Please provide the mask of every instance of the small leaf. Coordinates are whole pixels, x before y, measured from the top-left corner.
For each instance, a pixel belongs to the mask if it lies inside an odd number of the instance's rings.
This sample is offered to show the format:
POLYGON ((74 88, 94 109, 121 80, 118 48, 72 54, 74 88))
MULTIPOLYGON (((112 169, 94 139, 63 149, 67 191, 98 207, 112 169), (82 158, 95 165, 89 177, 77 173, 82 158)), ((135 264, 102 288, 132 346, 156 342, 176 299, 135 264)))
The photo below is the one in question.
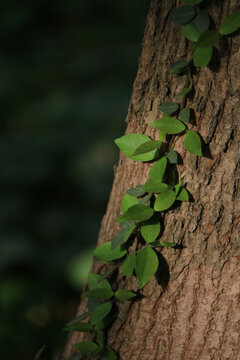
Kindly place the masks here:
POLYGON ((105 302, 107 303, 102 304, 96 308, 93 312, 91 316, 91 322, 93 325, 96 324, 104 319, 110 312, 112 308, 112 304, 109 302, 105 302))
POLYGON ((195 14, 195 9, 191 6, 187 5, 183 5, 183 6, 177 8, 173 10, 170 14, 170 19, 174 22, 178 24, 183 24, 187 23, 192 20, 195 14))
POLYGON ((148 180, 144 186, 144 189, 149 192, 154 193, 158 193, 163 192, 167 190, 168 190, 168 185, 159 181, 155 181, 150 179, 151 180, 148 180))
POLYGON ((133 154, 133 156, 145 154, 150 152, 156 149, 160 146, 162 142, 157 140, 151 140, 142 144, 137 148, 133 154))
POLYGON ((164 114, 162 118, 158 119, 151 123, 152 126, 167 134, 177 134, 183 132, 185 129, 185 125, 178 120, 168 115, 164 114))
POLYGON ((99 331, 102 330, 112 323, 115 319, 117 315, 116 311, 115 313, 111 313, 109 314, 102 320, 95 325, 95 331, 99 331))
POLYGON ((110 347, 106 347, 105 349, 104 347, 103 356, 106 360, 115 360, 117 359, 117 355, 110 347))
POLYGON ((149 218, 153 215, 154 212, 153 209, 148 206, 143 205, 139 204, 140 205, 135 205, 129 208, 121 217, 116 220, 119 221, 119 222, 132 220, 137 221, 141 221, 145 220, 149 218))
POLYGON ((95 257, 99 260, 106 261, 110 261, 118 259, 126 255, 127 254, 127 250, 126 250, 122 247, 118 247, 114 249, 111 249, 111 241, 104 243, 95 249, 93 253, 95 257))
POLYGON ((122 271, 123 275, 127 276, 131 276, 135 267, 136 259, 136 255, 134 254, 132 254, 128 256, 125 260, 123 264, 122 271))
POLYGON ((102 333, 99 331, 97 333, 97 339, 96 339, 100 347, 103 347, 104 345, 104 341, 102 333))
POLYGON ((88 286, 89 290, 92 290, 96 288, 101 288, 110 289, 111 291, 111 286, 107 279, 104 280, 100 282, 101 275, 93 273, 89 273, 88 276, 88 286))
POLYGON ((187 202, 189 201, 189 195, 186 189, 184 188, 185 187, 181 188, 177 196, 176 200, 187 202))
POLYGON ((155 163, 151 168, 149 172, 149 177, 152 181, 153 180, 161 182, 164 175, 167 164, 167 158, 165 157, 163 157, 155 163))
POLYGON ((196 28, 194 21, 191 21, 190 23, 183 25, 182 26, 182 30, 185 37, 189 40, 195 42, 198 40, 201 34, 196 28))
POLYGON ((157 211, 163 211, 169 209, 173 204, 175 202, 176 196, 173 190, 169 190, 165 192, 159 194, 155 202, 154 206, 154 210, 157 211))
POLYGON ((142 190, 142 185, 136 185, 136 186, 131 188, 126 191, 126 193, 130 195, 135 197, 139 197, 143 196, 146 192, 142 190))
POLYGON ((181 111, 179 115, 181 120, 182 121, 186 123, 190 123, 190 108, 186 107, 188 108, 185 108, 181 111))
POLYGON ((210 20, 209 15, 205 12, 200 12, 196 17, 194 20, 195 24, 196 27, 199 32, 204 32, 208 30, 210 24, 210 20))
POLYGON ((111 248, 113 249, 119 246, 120 246, 126 242, 132 234, 136 228, 136 225, 133 226, 133 227, 128 230, 123 230, 116 234, 112 240, 112 244, 111 248))
POLYGON ((149 200, 151 199, 152 195, 151 193, 150 193, 146 195, 141 199, 140 204, 147 204, 149 206, 150 205, 149 200))
POLYGON ((173 243, 162 241, 160 243, 161 246, 166 247, 171 247, 171 248, 176 246, 178 244, 174 243, 173 243))
POLYGON ((145 247, 139 251, 136 257, 136 268, 135 266, 137 278, 139 285, 140 289, 141 289, 149 282, 156 272, 158 268, 158 258, 154 250, 149 247, 145 247))
POLYGON ((119 289, 115 292, 115 296, 118 300, 122 300, 121 301, 130 299, 136 296, 136 294, 132 292, 125 289, 119 289))
POLYGON ((198 48, 194 51, 193 58, 194 65, 203 68, 207 66, 211 60, 213 51, 213 48, 211 47, 206 47, 204 48, 198 48))
POLYGON ((211 47, 215 45, 218 42, 219 38, 219 33, 215 31, 211 30, 209 30, 203 33, 202 33, 195 46, 198 48, 202 48, 211 47))
POLYGON ((141 223, 140 227, 140 231, 142 236, 144 240, 148 243, 154 242, 158 236, 160 232, 160 223, 157 216, 155 215, 154 214, 151 218, 141 223))
POLYGON ((239 10, 235 12, 234 12, 226 17, 223 21, 220 27, 219 32, 219 33, 223 35, 227 35, 232 33, 236 31, 240 26, 240 10, 239 10))
POLYGON ((135 221, 124 221, 126 222, 121 222, 120 225, 121 228, 125 230, 129 230, 134 226, 136 225, 135 221))
POLYGON ((177 164, 178 162, 178 153, 174 150, 170 150, 170 151, 167 155, 167 157, 169 161, 170 164, 177 164))
POLYGON ((200 3, 204 0, 180 0, 181 2, 187 4, 191 5, 195 5, 200 3))
POLYGON ((171 73, 176 74, 183 74, 187 72, 185 71, 188 71, 189 66, 190 62, 186 62, 185 60, 181 59, 171 64, 170 71, 171 73))
POLYGON ((81 296, 84 297, 99 299, 107 300, 110 299, 113 295, 114 294, 112 290, 104 288, 98 288, 91 290, 81 296))
POLYGON ((45 343, 37 352, 34 358, 34 360, 39 360, 41 355, 42 355, 43 352, 46 346, 45 343))
POLYGON ((182 181, 181 181, 176 185, 174 187, 175 196, 177 196, 179 192, 182 185, 182 181))
POLYGON ((179 109, 179 104, 175 102, 167 102, 162 104, 157 108, 161 111, 170 115, 171 114, 175 112, 179 109))
POLYGON ((75 343, 75 348, 81 352, 82 353, 89 356, 94 356, 101 352, 101 348, 96 344, 92 342, 86 341, 87 342, 83 342, 76 344, 75 343))
POLYGON ((145 154, 137 155, 135 156, 133 155, 137 148, 141 145, 145 143, 150 141, 150 139, 148 136, 141 134, 137 134, 131 133, 133 134, 128 134, 116 139, 115 138, 115 143, 123 153, 125 155, 129 158, 133 160, 142 161, 148 161, 153 160, 157 156, 158 152, 157 150, 154 150, 145 154))
POLYGON ((91 324, 87 323, 83 323, 79 322, 80 323, 77 323, 64 329, 64 330, 69 331, 88 332, 90 332, 94 330, 93 326, 91 324))
POLYGON ((68 326, 73 325, 74 324, 82 320, 83 320, 89 316, 92 312, 93 311, 88 311, 78 316, 72 320, 68 323, 65 325, 68 326))
POLYGON ((122 199, 121 206, 121 210, 123 214, 129 207, 130 207, 134 205, 139 204, 139 199, 137 197, 129 195, 129 194, 125 195, 124 195, 122 199))
POLYGON ((187 151, 193 154, 200 156, 202 156, 201 141, 200 137, 199 136, 196 132, 188 130, 186 134, 184 140, 184 146, 187 151))

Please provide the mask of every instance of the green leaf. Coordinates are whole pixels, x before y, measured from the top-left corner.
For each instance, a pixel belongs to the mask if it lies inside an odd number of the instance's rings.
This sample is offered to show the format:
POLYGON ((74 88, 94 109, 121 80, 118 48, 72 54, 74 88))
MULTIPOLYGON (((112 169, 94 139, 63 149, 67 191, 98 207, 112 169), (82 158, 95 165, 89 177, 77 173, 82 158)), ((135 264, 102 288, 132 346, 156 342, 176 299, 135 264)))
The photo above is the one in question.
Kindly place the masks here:
POLYGON ((135 267, 136 259, 136 255, 134 254, 132 254, 128 256, 125 260, 123 264, 122 271, 123 275, 127 276, 131 276, 135 267))
POLYGON ((194 20, 195 24, 196 27, 199 32, 204 32, 208 30, 210 24, 210 20, 209 15, 205 12, 200 12, 196 17, 194 20))
POLYGON ((82 353, 89 356, 95 356, 99 353, 101 352, 101 348, 96 344, 92 342, 88 341, 84 342, 83 342, 76 344, 75 343, 75 348, 81 352, 82 353))
POLYGON ((211 30, 209 30, 205 32, 201 34, 201 35, 196 43, 195 47, 198 48, 202 48, 211 47, 215 45, 218 42, 219 38, 219 33, 215 31, 211 30))
POLYGON ((202 47, 198 48, 194 51, 193 58, 194 65, 203 68, 207 66, 211 60, 213 52, 213 48, 211 47, 200 48, 202 47))
POLYGON ((171 114, 175 112, 179 109, 179 104, 175 102, 167 102, 162 104, 157 108, 161 111, 170 115, 171 114))
POLYGON ((182 132, 186 129, 185 125, 178 120, 168 115, 164 114, 162 118, 158 119, 150 124, 152 125, 152 126, 167 134, 177 134, 182 132))
POLYGON ((195 5, 200 3, 204 0, 180 0, 181 2, 187 4, 191 5, 195 5))
POLYGON ((135 267, 137 278, 139 285, 140 289, 141 289, 149 282, 156 272, 157 271, 159 262, 158 263, 158 258, 154 250, 149 247, 145 247, 139 251, 136 257, 136 267, 135 267))
POLYGON ((121 210, 123 214, 129 207, 130 207, 134 205, 139 204, 139 199, 135 197, 128 194, 126 195, 124 195, 122 199, 121 206, 121 210))
POLYGON ((135 156, 145 154, 150 152, 156 149, 160 146, 162 142, 157 140, 151 140, 142 144, 137 148, 133 154, 133 156, 135 156))
POLYGON ((150 179, 151 180, 148 180, 144 186, 144 189, 149 192, 154 193, 158 193, 163 192, 167 190, 168 190, 168 185, 159 181, 155 181, 150 179))
POLYGON ((125 230, 130 230, 134 225, 135 227, 136 223, 135 221, 126 221, 121 223, 120 224, 121 228, 125 230))
POLYGON ((154 212, 153 209, 148 206, 147 206, 139 204, 131 207, 119 218, 116 220, 120 222, 125 221, 133 221, 131 220, 137 221, 141 221, 145 220, 149 218, 153 215, 154 212))
POLYGON ((150 203, 149 200, 151 199, 152 195, 153 194, 149 193, 143 197, 140 202, 140 204, 147 204, 149 207, 150 203))
POLYGON ((115 360, 117 359, 117 355, 110 347, 106 347, 103 352, 103 355, 106 360, 115 360))
POLYGON ((148 243, 154 242, 158 236, 160 232, 160 223, 157 216, 154 214, 151 218, 141 223, 140 227, 140 231, 142 236, 144 240, 148 243))
POLYGON ((97 339, 96 339, 100 347, 103 347, 104 346, 104 342, 103 335, 100 331, 97 331, 97 339))
POLYGON ((142 185, 136 185, 136 186, 131 188, 126 191, 126 193, 130 195, 136 197, 140 197, 144 195, 147 192, 142 190, 142 185))
POLYGON ((182 187, 179 192, 177 196, 176 200, 187 202, 189 201, 189 195, 187 191, 184 187, 182 187))
POLYGON ((99 260, 106 261, 112 261, 120 258, 126 255, 127 254, 127 250, 120 246, 114 249, 111 249, 111 241, 104 243, 95 249, 93 253, 95 257, 99 260))
POLYGON ((112 323, 115 319, 117 315, 116 311, 115 313, 110 312, 112 313, 109 314, 102 320, 95 325, 95 331, 99 331, 102 330, 112 323))
POLYGON ((136 225, 133 226, 133 227, 128 230, 123 230, 116 234, 112 240, 112 244, 111 248, 113 249, 119 246, 120 246, 126 242, 132 234, 136 228, 136 225))
POLYGON ((183 5, 183 6, 177 8, 173 10, 170 14, 170 19, 174 22, 178 24, 183 24, 187 23, 192 20, 195 14, 195 9, 191 6, 187 5, 183 5))
POLYGON ((134 156, 134 153, 139 146, 145 143, 150 141, 150 139, 148 136, 141 134, 136 134, 132 133, 134 134, 128 134, 114 140, 116 144, 123 153, 125 155, 129 158, 133 160, 140 161, 149 161, 155 159, 158 153, 158 150, 154 150, 149 152, 148 153, 134 156))
POLYGON ((80 323, 77 323, 64 329, 64 330, 69 331, 88 332, 90 332, 94 330, 93 326, 91 324, 87 323, 83 323, 79 322, 80 323))
POLYGON ((178 162, 178 153, 174 150, 170 150, 170 151, 167 155, 167 157, 169 161, 170 164, 177 164, 178 162))
POLYGON ((240 10, 239 10, 235 12, 234 12, 226 17, 223 21, 220 27, 219 32, 219 33, 223 35, 227 35, 232 33, 236 31, 240 26, 240 10))
POLYGON ((167 158, 165 157, 163 157, 155 163, 151 168, 149 172, 149 177, 152 181, 153 180, 161 182, 167 165, 167 158))
POLYGON ((186 134, 184 140, 184 146, 187 151, 193 154, 200 156, 202 156, 201 141, 200 137, 199 136, 196 132, 188 130, 186 134))
POLYGON ((82 320, 83 320, 89 316, 92 312, 93 311, 88 311, 78 316, 66 324, 66 326, 69 326, 74 324, 82 320))
POLYGON ((182 181, 181 181, 176 185, 174 187, 175 196, 177 196, 182 185, 182 181))
POLYGON ((89 273, 88 276, 88 286, 89 290, 92 290, 97 288, 101 288, 110 289, 111 291, 111 286, 107 279, 104 280, 100 282, 101 275, 93 273, 89 273))
POLYGON ((45 343, 37 352, 34 358, 34 360, 39 360, 39 359, 43 352, 46 346, 45 343))
POLYGON ((188 87, 184 89, 178 93, 178 98, 180 98, 186 95, 191 91, 192 87, 188 87))
POLYGON ((182 26, 182 30, 185 37, 189 40, 195 42, 198 40, 201 34, 196 28, 194 21, 191 21, 190 23, 183 25, 182 26))
POLYGON ((110 312, 112 308, 112 306, 111 302, 107 302, 103 304, 102 304, 96 308, 93 312, 91 316, 91 322, 93 325, 96 324, 104 319, 110 312))
POLYGON ((187 70, 188 72, 190 62, 186 62, 185 60, 181 59, 171 64, 170 71, 171 73, 176 74, 182 74, 186 73, 187 70))
POLYGON ((175 193, 173 190, 169 190, 165 192, 159 194, 155 202, 154 206, 154 210, 157 211, 163 211, 168 209, 172 206, 175 201, 176 197, 175 193))
POLYGON ((81 296, 83 297, 99 299, 107 300, 111 298, 113 295, 114 294, 112 290, 104 288, 98 288, 91 290, 81 296))
POLYGON ((125 289, 119 289, 115 292, 115 296, 118 300, 122 300, 121 301, 130 299, 136 296, 136 294, 132 292, 125 289))
POLYGON ((182 121, 186 123, 190 123, 190 108, 186 107, 188 108, 185 108, 181 111, 179 115, 181 120, 182 121))
POLYGON ((171 248, 176 246, 178 244, 174 243, 173 243, 162 241, 160 243, 161 246, 166 247, 170 247, 171 248))

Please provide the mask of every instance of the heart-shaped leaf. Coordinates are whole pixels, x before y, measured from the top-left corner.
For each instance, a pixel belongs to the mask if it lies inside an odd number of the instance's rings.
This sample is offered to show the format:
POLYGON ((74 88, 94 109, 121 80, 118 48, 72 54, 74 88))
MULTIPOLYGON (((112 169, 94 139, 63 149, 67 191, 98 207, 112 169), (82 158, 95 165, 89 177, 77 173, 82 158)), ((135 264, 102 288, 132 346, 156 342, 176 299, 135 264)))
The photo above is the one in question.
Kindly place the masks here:
POLYGON ((135 156, 133 155, 137 148, 141 145, 145 143, 150 141, 149 137, 143 134, 137 134, 131 133, 133 134, 128 134, 116 139, 115 138, 115 143, 124 154, 125 155, 129 158, 133 160, 142 161, 148 161, 152 160, 157 156, 158 152, 157 150, 153 150, 145 154, 137 155, 135 156))

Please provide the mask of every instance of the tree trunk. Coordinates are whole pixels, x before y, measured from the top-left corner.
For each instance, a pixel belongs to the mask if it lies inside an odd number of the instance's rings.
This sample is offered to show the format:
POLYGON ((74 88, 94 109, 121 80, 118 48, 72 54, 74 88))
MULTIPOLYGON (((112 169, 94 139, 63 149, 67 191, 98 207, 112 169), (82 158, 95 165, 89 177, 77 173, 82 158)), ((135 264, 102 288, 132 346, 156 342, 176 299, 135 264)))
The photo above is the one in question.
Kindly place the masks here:
MULTIPOLYGON (((210 66, 201 70, 196 70, 193 77, 195 92, 193 100, 193 106, 196 116, 196 129, 202 137, 205 144, 204 156, 200 158, 185 152, 182 139, 178 141, 176 149, 183 157, 183 165, 178 165, 179 175, 194 198, 194 202, 184 203, 178 208, 167 212, 164 221, 165 229, 161 240, 177 242, 183 246, 182 250, 164 249, 160 253, 161 263, 160 286, 154 278, 140 291, 144 298, 134 302, 126 301, 120 305, 120 314, 109 331, 108 338, 109 345, 118 353, 121 360, 187 360, 191 359, 202 360, 237 360, 240 356, 240 297, 239 293, 240 265, 240 248, 239 241, 240 216, 239 183, 240 134, 239 125, 240 116, 239 83, 240 36, 239 31, 233 35, 221 38, 210 66)), ((180 25, 174 25, 169 19, 169 13, 178 5, 178 1, 162 0, 152 0, 149 11, 143 43, 143 49, 129 107, 126 133, 144 133, 155 139, 156 130, 148 125, 160 116, 158 106, 163 102, 176 100, 176 94, 185 87, 185 77, 177 78, 169 73, 170 63, 182 57, 190 57, 191 47, 182 34, 180 25)), ((118 230, 118 225, 115 221, 119 213, 121 199, 125 191, 131 186, 145 183, 151 165, 130 160, 121 154, 119 164, 115 170, 115 178, 106 214, 103 219, 98 241, 98 245, 110 240, 118 230)), ((239 0, 207 1, 207 6, 217 29, 225 16, 239 8, 239 0)), ((67 359, 74 351, 74 344, 88 337, 73 331, 69 338, 61 359, 67 359)), ((125 278, 120 275, 114 282, 133 290, 139 289, 135 278, 125 278)), ((95 263, 92 271, 104 271, 104 266, 95 263)), ((79 306, 79 313, 85 312, 85 301, 79 306)))

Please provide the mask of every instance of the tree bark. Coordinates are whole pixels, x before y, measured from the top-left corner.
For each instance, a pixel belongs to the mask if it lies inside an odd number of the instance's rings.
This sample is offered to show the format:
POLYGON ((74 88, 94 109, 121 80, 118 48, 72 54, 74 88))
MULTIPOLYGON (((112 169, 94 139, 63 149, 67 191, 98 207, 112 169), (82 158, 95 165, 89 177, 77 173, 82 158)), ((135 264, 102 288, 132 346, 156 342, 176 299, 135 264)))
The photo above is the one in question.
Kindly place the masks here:
MULTIPOLYGON (((196 129, 204 140, 204 156, 200 158, 185 152, 182 139, 178 141, 175 149, 181 154, 184 163, 178 166, 179 175, 194 198, 194 202, 184 203, 178 208, 167 212, 164 221, 164 229, 162 241, 172 241, 182 245, 182 250, 164 249, 160 253, 161 264, 159 284, 154 278, 141 291, 143 299, 133 302, 127 301, 119 305, 120 314, 108 333, 108 344, 118 353, 121 360, 190 360, 238 360, 240 355, 240 288, 240 249, 239 240, 240 218, 239 183, 240 136, 239 123, 240 118, 239 83, 240 36, 239 31, 233 35, 221 38, 210 66, 201 70, 196 70, 193 77, 195 92, 192 105, 196 115, 196 129)), ((185 87, 185 77, 177 78, 169 73, 170 64, 182 57, 190 57, 191 47, 182 34, 179 25, 174 25, 169 19, 169 13, 178 5, 178 1, 162 0, 152 0, 150 6, 143 43, 142 53, 127 116, 127 133, 144 133, 156 139, 156 132, 149 124, 160 116, 158 106, 163 102, 176 100, 176 94, 185 87)), ((106 214, 103 219, 98 241, 98 245, 110 240, 118 230, 118 225, 115 221, 119 213, 121 199, 125 191, 131 186, 145 183, 151 165, 130 160, 121 153, 119 164, 115 169, 115 178, 106 214)), ((240 8, 238 0, 207 1, 208 9, 217 29, 226 15, 240 8)), ((74 344, 86 339, 86 335, 73 332, 69 337, 61 359, 66 360, 74 351, 74 344)), ((114 282, 134 291, 138 289, 136 279, 125 278, 120 275, 114 282)), ((94 264, 92 271, 104 271, 103 265, 94 264)), ((81 302, 78 313, 85 312, 85 302, 81 302)))

